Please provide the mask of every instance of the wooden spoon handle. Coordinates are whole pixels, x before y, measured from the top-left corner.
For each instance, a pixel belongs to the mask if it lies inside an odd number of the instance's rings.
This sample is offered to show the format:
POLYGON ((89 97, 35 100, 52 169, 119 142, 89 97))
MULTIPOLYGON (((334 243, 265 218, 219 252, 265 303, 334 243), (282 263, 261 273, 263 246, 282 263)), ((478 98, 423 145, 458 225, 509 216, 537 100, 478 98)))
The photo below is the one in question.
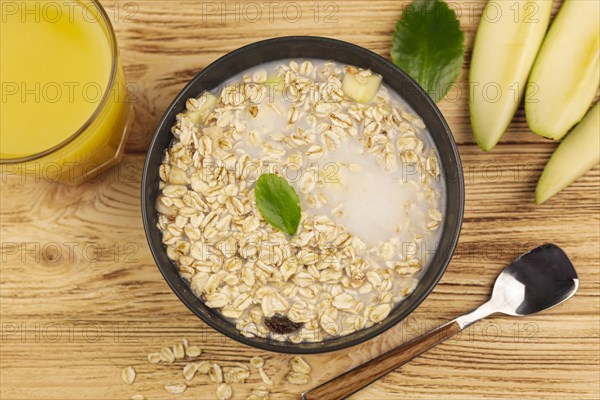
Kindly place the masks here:
POLYGON ((347 397, 383 376, 449 338, 462 330, 459 324, 454 320, 430 331, 363 364, 356 367, 321 385, 302 394, 302 400, 339 400, 347 397))

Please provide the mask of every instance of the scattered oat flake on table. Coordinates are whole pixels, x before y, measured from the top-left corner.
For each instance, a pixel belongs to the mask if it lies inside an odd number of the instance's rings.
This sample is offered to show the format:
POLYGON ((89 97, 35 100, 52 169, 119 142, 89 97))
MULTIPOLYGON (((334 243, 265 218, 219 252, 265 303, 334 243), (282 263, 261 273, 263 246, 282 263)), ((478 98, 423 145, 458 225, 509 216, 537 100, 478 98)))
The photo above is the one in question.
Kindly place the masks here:
POLYGON ((290 361, 290 365, 293 372, 295 372, 305 374, 310 374, 311 370, 312 370, 310 366, 304 359, 299 356, 294 356, 290 361))
POLYGON ((196 363, 197 367, 197 373, 204 374, 206 374, 205 375, 209 373, 212 365, 212 363, 208 361, 201 361, 203 362, 196 363))
POLYGON ((216 390, 216 395, 218 400, 230 400, 233 394, 233 390, 231 386, 229 384, 225 383, 219 383, 216 390))
POLYGON ((130 399, 131 400, 145 400, 145 397, 144 396, 139 394, 137 394, 133 395, 130 399))
POLYGON ((147 357, 148 361, 153 364, 157 364, 161 362, 162 360, 161 354, 159 353, 149 353, 147 357))
POLYGON ((201 348, 198 346, 191 346, 187 347, 186 353, 188 357, 199 357, 201 354, 201 348))
POLYGON ((251 394, 247 398, 247 400, 268 400, 269 398, 269 391, 267 388, 263 387, 259 387, 251 390, 251 394))
POLYGON ((175 356, 172 350, 168 347, 164 347, 160 352, 162 360, 169 363, 173 363, 175 360, 175 356))
POLYGON ((273 384, 272 380, 270 379, 262 367, 260 368, 258 368, 259 374, 261 378, 264 383, 270 386, 274 385, 273 384))
POLYGON ((290 383, 297 385, 302 385, 306 384, 310 381, 310 377, 309 375, 295 372, 290 372, 287 376, 287 381, 290 383))
POLYGON ((215 383, 219 383, 223 382, 223 376, 221 367, 216 363, 212 363, 212 364, 209 369, 208 374, 211 381, 215 383))
POLYGON ((183 344, 179 343, 179 344, 174 345, 173 350, 173 354, 176 360, 180 360, 184 358, 185 356, 185 352, 183 344))
POLYGON ((230 367, 224 374, 224 379, 226 383, 244 383, 247 378, 249 378, 250 374, 249 369, 242 367, 230 367))
POLYGON ((130 366, 128 366, 123 369, 121 373, 121 377, 124 383, 131 385, 134 382, 136 375, 134 368, 130 366))
POLYGON ((250 358, 250 365, 257 369, 260 368, 262 368, 264 365, 264 361, 261 357, 257 356, 250 358))
POLYGON ((180 394, 184 392, 187 388, 187 385, 184 383, 179 383, 175 384, 168 384, 164 387, 167 392, 173 394, 180 394))
POLYGON ((198 364, 194 363, 189 363, 191 364, 186 364, 183 368, 183 374, 184 378, 188 381, 191 381, 195 375, 198 369, 198 364))

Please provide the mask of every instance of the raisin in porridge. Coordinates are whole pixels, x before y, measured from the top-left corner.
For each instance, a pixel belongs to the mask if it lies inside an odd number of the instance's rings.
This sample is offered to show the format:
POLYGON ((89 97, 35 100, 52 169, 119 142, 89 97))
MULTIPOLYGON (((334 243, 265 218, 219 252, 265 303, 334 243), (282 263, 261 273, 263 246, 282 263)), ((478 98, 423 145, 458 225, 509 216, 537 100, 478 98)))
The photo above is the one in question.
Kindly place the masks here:
POLYGON ((223 86, 186 100, 186 111, 178 115, 171 142, 160 168, 160 194, 157 202, 158 224, 167 253, 195 294, 232 323, 243 335, 293 341, 319 341, 353 332, 379 323, 414 289, 439 241, 445 200, 435 147, 420 117, 373 72, 324 60, 283 60, 254 67, 228 80, 223 86), (282 176, 297 193, 301 212, 296 233, 290 236, 267 221, 257 206, 256 179, 267 173, 282 176))

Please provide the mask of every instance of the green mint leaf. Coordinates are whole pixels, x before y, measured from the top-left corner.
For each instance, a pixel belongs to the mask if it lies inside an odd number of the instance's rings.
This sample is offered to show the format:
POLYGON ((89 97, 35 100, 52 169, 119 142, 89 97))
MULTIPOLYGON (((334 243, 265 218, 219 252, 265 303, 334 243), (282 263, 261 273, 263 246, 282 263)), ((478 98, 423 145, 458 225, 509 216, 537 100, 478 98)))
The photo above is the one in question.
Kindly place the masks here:
POLYGON ((269 224, 289 235, 295 235, 300 221, 301 215, 300 203, 299 198, 293 187, 283 178, 274 174, 262 174, 257 181, 254 190, 258 209, 269 224))
POLYGON ((406 72, 422 86, 436 102, 440 101, 446 94, 458 77, 463 63, 464 49, 464 34, 454 11, 450 9, 446 3, 436 0, 416 0, 406 8, 398 22, 392 37, 392 43, 391 56, 394 63, 406 72))

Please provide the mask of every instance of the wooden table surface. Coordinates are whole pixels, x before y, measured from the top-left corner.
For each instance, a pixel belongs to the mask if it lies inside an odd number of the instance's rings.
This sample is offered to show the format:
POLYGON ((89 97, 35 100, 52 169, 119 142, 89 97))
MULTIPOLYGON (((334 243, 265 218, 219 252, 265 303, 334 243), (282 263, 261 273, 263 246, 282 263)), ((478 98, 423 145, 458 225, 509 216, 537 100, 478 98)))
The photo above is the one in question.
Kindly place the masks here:
MULTIPOLYGON (((389 58, 391 32, 406 2, 396 0, 259 2, 159 1, 142 0, 125 2, 103 1, 116 28, 125 71, 133 93, 135 120, 123 163, 94 181, 75 188, 3 174, 1 196, 1 310, 0 397, 4 399, 127 399, 138 392, 149 399, 213 399, 216 387, 197 377, 182 396, 167 395, 162 386, 182 380, 180 366, 153 366, 146 361, 146 354, 186 338, 204 349, 203 357, 227 365, 258 355, 266 358, 266 370, 273 378, 272 399, 296 399, 301 392, 482 303, 489 294, 493 280, 506 263, 521 252, 544 242, 553 242, 564 248, 578 270, 582 286, 572 300, 543 314, 520 319, 496 316, 480 323, 354 395, 352 399, 598 399, 600 390, 599 286, 600 206, 600 172, 597 167, 542 207, 534 204, 534 189, 538 177, 555 144, 529 132, 521 109, 500 145, 490 153, 481 152, 474 143, 469 123, 466 79, 474 34, 484 4, 480 1, 452 2, 466 33, 466 62, 457 88, 439 105, 458 142, 466 177, 465 219, 458 249, 443 279, 422 305, 394 329, 362 345, 332 353, 305 357, 314 369, 309 386, 283 384, 289 356, 256 350, 224 337, 198 320, 172 293, 156 267, 146 243, 140 212, 140 177, 145 152, 158 119, 183 85, 209 63, 237 47, 265 38, 295 34, 323 35, 353 42, 389 58), (139 372, 134 386, 121 383, 120 369, 131 364, 139 372)), ((234 385, 236 399, 245 398, 250 388, 261 384, 257 374, 253 374, 248 385, 234 385)))

